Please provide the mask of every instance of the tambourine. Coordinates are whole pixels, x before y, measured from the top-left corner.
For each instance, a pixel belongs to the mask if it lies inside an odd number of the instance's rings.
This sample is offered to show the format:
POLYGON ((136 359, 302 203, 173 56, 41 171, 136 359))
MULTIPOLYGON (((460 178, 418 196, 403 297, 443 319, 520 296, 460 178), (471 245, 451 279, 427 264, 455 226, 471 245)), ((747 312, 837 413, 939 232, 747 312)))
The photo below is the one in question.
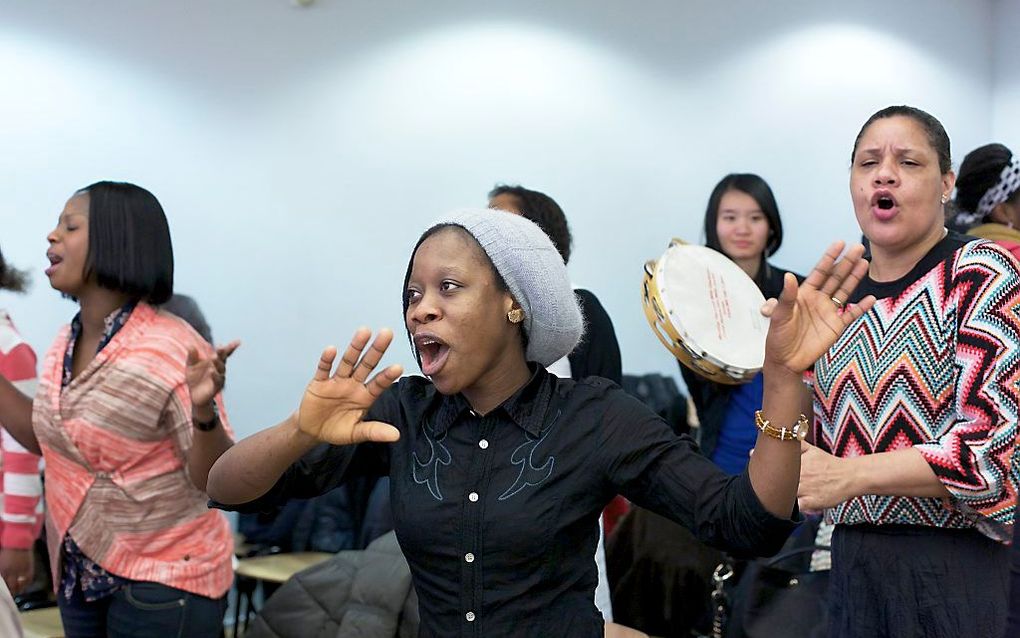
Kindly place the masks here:
POLYGON ((650 325, 658 338, 680 362, 696 373, 715 382, 734 385, 750 382, 762 368, 769 321, 760 311, 765 299, 755 283, 741 268, 723 254, 707 247, 687 244, 675 238, 660 259, 646 262, 642 291, 643 308, 650 325))

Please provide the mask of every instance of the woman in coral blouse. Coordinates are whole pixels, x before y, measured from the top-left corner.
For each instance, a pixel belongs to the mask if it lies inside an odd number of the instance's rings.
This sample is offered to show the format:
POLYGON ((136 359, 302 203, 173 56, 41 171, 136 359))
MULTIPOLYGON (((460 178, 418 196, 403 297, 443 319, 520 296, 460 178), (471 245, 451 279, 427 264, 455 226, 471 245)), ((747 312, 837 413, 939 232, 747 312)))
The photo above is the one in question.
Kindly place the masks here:
POLYGON ((27 450, 43 453, 46 463, 47 535, 54 580, 66 636, 73 638, 97 636, 220 636, 226 593, 232 582, 232 534, 224 516, 206 508, 205 482, 210 465, 232 442, 219 393, 224 362, 237 344, 214 351, 187 323, 154 307, 172 296, 173 256, 168 225, 161 206, 151 193, 133 184, 100 182, 78 191, 69 199, 48 239, 46 274, 52 287, 81 306, 70 325, 61 330, 44 359, 34 401, 0 379, 0 420, 27 450), (188 371, 195 380, 189 394, 188 371))

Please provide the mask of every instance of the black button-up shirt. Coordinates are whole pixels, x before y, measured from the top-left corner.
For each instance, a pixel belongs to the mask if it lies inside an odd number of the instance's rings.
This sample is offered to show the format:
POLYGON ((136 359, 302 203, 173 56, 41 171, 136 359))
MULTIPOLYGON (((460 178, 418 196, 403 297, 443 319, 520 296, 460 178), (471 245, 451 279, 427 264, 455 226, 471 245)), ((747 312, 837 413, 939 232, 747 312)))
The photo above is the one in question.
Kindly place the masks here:
POLYGON ((757 500, 746 473, 731 478, 698 453, 690 437, 677 437, 657 415, 613 384, 596 376, 579 382, 560 379, 537 367, 523 389, 485 416, 475 414, 462 396, 442 396, 426 378, 403 378, 380 397, 365 418, 391 423, 401 431, 401 439, 394 444, 320 445, 289 468, 274 487, 260 499, 241 506, 217 506, 246 511, 262 510, 291 498, 306 498, 324 493, 354 474, 388 475, 391 480, 391 501, 397 535, 409 564, 420 603, 422 636, 603 636, 603 619, 593 602, 598 576, 594 559, 602 507, 617 493, 689 527, 703 540, 739 555, 768 555, 778 550, 796 522, 772 517, 757 500))

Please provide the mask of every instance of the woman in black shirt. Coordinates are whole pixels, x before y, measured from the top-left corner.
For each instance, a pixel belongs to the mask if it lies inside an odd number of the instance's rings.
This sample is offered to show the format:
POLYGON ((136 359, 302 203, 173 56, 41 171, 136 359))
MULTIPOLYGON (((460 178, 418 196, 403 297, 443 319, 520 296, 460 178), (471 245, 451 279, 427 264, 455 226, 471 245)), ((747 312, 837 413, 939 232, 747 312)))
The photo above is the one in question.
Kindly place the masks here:
MULTIPOLYGON (((594 559, 600 509, 617 493, 688 526, 702 539, 742 556, 775 553, 799 518, 795 505, 801 445, 771 428, 761 436, 747 472, 728 477, 697 452, 691 439, 674 435, 667 424, 617 387, 598 378, 576 382, 551 376, 542 367, 570 351, 580 338, 581 320, 562 260, 546 235, 525 218, 486 211, 462 211, 427 230, 412 253, 404 288, 405 323, 424 375, 400 380, 401 366, 392 365, 370 378, 393 336, 383 329, 369 347, 370 331, 359 329, 333 373, 336 348, 327 348, 294 416, 237 444, 220 458, 210 474, 208 493, 222 507, 244 511, 260 510, 286 499, 318 495, 356 474, 389 475, 395 527, 419 596, 422 636, 602 636, 604 623, 592 600, 597 577, 594 559)), ((841 314, 831 298, 846 299, 866 267, 859 246, 834 266, 842 246, 834 245, 799 290, 790 276, 780 302, 772 302, 763 413, 779 427, 796 423, 800 375, 852 320, 870 307, 868 300, 841 314)))

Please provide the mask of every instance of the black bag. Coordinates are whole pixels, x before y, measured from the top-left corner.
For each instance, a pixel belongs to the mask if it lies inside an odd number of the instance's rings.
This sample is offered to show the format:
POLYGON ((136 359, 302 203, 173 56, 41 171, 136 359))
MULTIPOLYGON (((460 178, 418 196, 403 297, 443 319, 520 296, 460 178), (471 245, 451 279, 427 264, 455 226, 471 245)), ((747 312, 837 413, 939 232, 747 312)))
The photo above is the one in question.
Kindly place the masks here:
POLYGON ((738 561, 728 558, 718 565, 713 576, 714 589, 711 598, 714 615, 710 638, 823 638, 827 635, 829 570, 810 572, 812 554, 816 551, 829 552, 829 547, 814 544, 822 520, 817 516, 807 516, 805 521, 787 540, 779 554, 771 558, 762 558, 751 561, 738 561))
POLYGON ((788 550, 770 559, 755 561, 749 564, 732 594, 732 604, 724 638, 823 638, 827 635, 829 570, 810 572, 810 556, 815 550, 829 551, 828 547, 812 545, 788 550))

